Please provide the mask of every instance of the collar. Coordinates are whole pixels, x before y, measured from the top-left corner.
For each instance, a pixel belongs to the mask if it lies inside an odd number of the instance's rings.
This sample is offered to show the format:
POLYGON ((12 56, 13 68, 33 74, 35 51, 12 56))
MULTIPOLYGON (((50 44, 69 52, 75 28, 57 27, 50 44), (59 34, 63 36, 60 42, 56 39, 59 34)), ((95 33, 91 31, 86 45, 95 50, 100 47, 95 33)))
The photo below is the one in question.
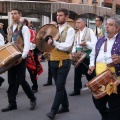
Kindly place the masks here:
POLYGON ((119 33, 115 34, 112 38, 108 39, 110 38, 106 37, 107 40, 113 39, 116 39, 116 37, 118 34, 119 33))
POLYGON ((67 24, 67 22, 61 25, 58 25, 60 28, 65 27, 67 24))
POLYGON ((86 27, 81 31, 80 29, 80 32, 84 32, 87 27, 86 27))

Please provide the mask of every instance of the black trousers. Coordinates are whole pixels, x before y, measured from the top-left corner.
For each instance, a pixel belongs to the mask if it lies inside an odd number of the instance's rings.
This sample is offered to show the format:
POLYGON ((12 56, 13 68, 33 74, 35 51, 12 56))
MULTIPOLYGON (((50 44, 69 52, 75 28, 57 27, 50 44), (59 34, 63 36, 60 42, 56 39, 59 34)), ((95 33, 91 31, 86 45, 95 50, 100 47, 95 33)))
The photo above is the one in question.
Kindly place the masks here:
POLYGON ((51 110, 57 112, 59 108, 60 105, 65 108, 66 106, 66 109, 69 105, 68 99, 65 87, 67 76, 69 72, 71 64, 71 62, 68 58, 68 60, 63 60, 62 66, 59 68, 59 61, 50 61, 51 68, 52 74, 53 75, 56 87, 56 91, 54 100, 51 110))
MULTIPOLYGON (((76 69, 75 67, 74 74, 74 91, 76 92, 80 92, 80 90, 82 87, 82 81, 81 81, 83 73, 85 75, 88 81, 89 81, 94 77, 94 73, 91 75, 88 74, 87 71, 88 73, 88 69, 82 62, 76 69)), ((86 58, 82 61, 89 67, 90 59, 88 58, 86 58)))
POLYGON ((118 88, 118 94, 114 94, 114 93, 109 96, 107 95, 104 97, 99 99, 95 99, 93 96, 93 101, 96 107, 100 113, 102 117, 102 120, 120 120, 120 85, 116 88, 118 88), (106 105, 108 102, 109 110, 106 106, 106 105))
POLYGON ((16 81, 18 81, 18 82, 22 87, 24 91, 29 99, 34 99, 34 95, 29 85, 25 79, 26 75, 25 77, 26 69, 26 60, 23 60, 21 63, 15 66, 8 70, 8 85, 9 83, 8 92, 8 98, 9 104, 14 105, 16 104, 16 81))
MULTIPOLYGON (((37 74, 37 70, 31 71, 33 70, 28 69, 29 75, 30 73, 31 82, 33 83, 32 88, 33 90, 37 90, 38 88, 37 77, 36 79, 37 74)), ((34 52, 34 59, 36 63, 36 67, 37 69, 37 65, 39 64, 38 58, 39 54, 39 51, 36 47, 35 49, 30 51, 34 52)))
POLYGON ((52 83, 52 74, 50 64, 50 59, 48 62, 48 82, 47 80, 48 83, 52 83))
POLYGON ((36 75, 37 77, 37 71, 34 71, 34 74, 33 71, 28 69, 30 75, 31 81, 33 85, 32 86, 32 90, 37 90, 38 89, 38 85, 36 75))

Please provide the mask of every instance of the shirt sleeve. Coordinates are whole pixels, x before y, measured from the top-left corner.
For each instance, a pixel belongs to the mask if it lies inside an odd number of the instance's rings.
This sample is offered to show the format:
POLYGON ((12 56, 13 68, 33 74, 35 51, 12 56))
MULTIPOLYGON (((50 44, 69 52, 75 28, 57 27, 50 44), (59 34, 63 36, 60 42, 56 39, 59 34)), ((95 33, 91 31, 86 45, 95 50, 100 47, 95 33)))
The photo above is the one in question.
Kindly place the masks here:
POLYGON ((26 58, 30 48, 30 35, 29 28, 27 26, 23 26, 22 31, 23 38, 24 42, 24 46, 23 50, 22 57, 24 60, 26 58))
POLYGON ((94 66, 95 66, 94 62, 95 64, 95 45, 92 50, 92 51, 89 56, 90 56, 90 62, 89 67, 94 66))
POLYGON ((74 40, 74 44, 72 50, 72 52, 76 52, 76 41, 77 43, 76 39, 76 35, 75 33, 74 40))
POLYGON ((5 42, 4 43, 4 38, 0 32, 0 46, 3 46, 5 42))
POLYGON ((36 48, 36 44, 35 44, 31 42, 30 43, 30 50, 34 50, 36 48))
POLYGON ((88 28, 90 29, 90 36, 91 40, 86 42, 87 46, 85 46, 89 49, 93 49, 93 48, 95 45, 97 41, 97 38, 94 33, 92 29, 88 28))
POLYGON ((75 32, 73 28, 69 28, 67 32, 67 35, 65 41, 66 42, 60 43, 56 41, 53 42, 53 44, 55 47, 56 48, 63 51, 68 51, 72 45, 73 44, 75 32))

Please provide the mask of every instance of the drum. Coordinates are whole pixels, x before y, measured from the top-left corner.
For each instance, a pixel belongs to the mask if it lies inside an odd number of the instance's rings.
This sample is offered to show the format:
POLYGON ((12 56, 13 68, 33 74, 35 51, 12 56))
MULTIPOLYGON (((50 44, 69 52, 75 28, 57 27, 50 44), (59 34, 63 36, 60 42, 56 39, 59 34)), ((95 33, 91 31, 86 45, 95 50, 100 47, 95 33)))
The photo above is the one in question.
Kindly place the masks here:
POLYGON ((3 46, 0 46, 0 74, 11 68, 15 63, 17 63, 18 60, 21 56, 21 52, 16 48, 17 47, 12 44, 12 43, 8 43, 3 46))
POLYGON ((108 70, 107 70, 103 72, 99 75, 94 78, 86 84, 91 91, 94 97, 97 99, 104 97, 106 95, 107 95, 106 91, 106 87, 108 84, 109 83, 113 82, 114 85, 117 86, 120 84, 119 80, 117 80, 117 78, 115 74, 113 73, 112 72, 109 68, 108 70))
POLYGON ((85 58, 86 57, 86 53, 82 51, 79 51, 74 54, 71 54, 71 63, 77 68, 80 64, 85 58))

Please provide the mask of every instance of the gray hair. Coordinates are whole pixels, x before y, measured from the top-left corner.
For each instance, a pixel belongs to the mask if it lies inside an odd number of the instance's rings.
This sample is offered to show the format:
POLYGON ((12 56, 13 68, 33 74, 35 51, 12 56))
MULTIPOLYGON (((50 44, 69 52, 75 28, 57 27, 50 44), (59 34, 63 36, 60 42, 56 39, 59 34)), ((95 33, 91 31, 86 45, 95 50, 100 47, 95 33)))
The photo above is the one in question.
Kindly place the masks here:
POLYGON ((115 22, 115 26, 119 26, 120 28, 120 18, 116 15, 113 16, 107 19, 109 20, 109 19, 114 21, 115 22))
POLYGON ((87 22, 86 18, 78 18, 78 20, 80 20, 84 22, 86 25, 87 23, 87 22))

